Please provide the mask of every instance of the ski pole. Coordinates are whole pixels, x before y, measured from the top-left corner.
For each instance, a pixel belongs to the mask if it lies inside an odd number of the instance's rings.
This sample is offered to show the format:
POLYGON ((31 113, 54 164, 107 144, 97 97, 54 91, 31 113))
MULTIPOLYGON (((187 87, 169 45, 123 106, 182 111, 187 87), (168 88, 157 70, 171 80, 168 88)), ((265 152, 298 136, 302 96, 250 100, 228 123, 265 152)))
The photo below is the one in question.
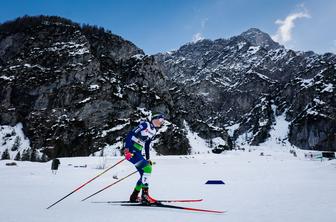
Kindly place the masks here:
POLYGON ((69 196, 82 188, 91 182, 105 173, 111 169, 124 161, 126 159, 122 159, 112 166, 108 168, 104 171, 99 174, 83 184, 68 194, 57 201, 46 208, 46 209, 50 209, 50 208, 63 200, 69 196))
POLYGON ((138 172, 139 171, 135 171, 131 173, 115 182, 107 186, 100 190, 85 198, 80 201, 84 201, 101 192, 114 185, 129 177, 134 174, 138 172))

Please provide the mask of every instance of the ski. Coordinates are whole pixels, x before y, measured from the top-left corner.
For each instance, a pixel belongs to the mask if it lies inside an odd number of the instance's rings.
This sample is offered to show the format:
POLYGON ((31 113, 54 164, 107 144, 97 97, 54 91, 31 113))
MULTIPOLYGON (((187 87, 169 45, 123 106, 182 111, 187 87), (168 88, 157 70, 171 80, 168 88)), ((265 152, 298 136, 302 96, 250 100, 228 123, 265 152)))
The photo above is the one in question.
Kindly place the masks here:
POLYGON ((158 202, 159 203, 151 204, 149 205, 140 203, 128 204, 121 204, 121 206, 146 207, 169 208, 173 209, 184 210, 198 212, 215 213, 225 213, 225 211, 212 210, 196 208, 185 207, 172 205, 165 204, 158 202))
MULTIPOLYGON (((157 202, 162 203, 173 203, 178 202, 176 203, 191 202, 200 202, 204 200, 202 199, 174 199, 170 200, 166 199, 161 199, 163 200, 157 200, 157 202)), ((120 204, 124 203, 125 204, 130 203, 130 204, 135 202, 125 201, 94 201, 91 203, 103 203, 120 204)), ((141 203, 139 202, 138 202, 136 203, 141 203)))

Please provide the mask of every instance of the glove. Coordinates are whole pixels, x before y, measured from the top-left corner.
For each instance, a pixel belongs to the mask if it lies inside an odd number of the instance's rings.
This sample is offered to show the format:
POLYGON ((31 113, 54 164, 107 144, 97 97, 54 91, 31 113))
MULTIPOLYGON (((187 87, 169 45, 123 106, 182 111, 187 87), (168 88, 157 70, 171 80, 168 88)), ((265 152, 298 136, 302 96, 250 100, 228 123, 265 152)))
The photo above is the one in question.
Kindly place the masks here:
POLYGON ((130 160, 132 158, 133 154, 128 151, 130 150, 126 149, 124 151, 124 155, 126 160, 130 160))
POLYGON ((152 161, 148 159, 149 160, 147 160, 150 165, 153 165, 153 162, 152 161))

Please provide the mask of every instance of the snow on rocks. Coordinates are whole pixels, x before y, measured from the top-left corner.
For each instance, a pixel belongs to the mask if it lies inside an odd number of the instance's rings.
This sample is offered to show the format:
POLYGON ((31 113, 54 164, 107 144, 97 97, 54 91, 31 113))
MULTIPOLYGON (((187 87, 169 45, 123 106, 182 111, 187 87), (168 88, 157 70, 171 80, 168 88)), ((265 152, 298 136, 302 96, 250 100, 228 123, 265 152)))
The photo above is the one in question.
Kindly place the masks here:
POLYGON ((2 154, 7 150, 9 154, 10 159, 14 159, 18 152, 22 152, 22 151, 30 149, 30 142, 28 138, 25 135, 22 129, 22 123, 19 123, 14 126, 12 126, 4 125, 0 126, 0 151, 2 154))

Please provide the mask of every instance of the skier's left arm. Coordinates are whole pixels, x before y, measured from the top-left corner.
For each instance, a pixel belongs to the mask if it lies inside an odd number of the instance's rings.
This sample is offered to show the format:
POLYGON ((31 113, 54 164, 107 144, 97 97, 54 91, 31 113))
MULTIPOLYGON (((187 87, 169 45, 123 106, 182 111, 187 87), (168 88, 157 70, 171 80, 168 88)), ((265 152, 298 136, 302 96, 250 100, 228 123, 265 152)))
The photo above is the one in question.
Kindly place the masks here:
POLYGON ((145 147, 145 154, 146 160, 150 160, 150 151, 149 153, 150 149, 150 144, 151 140, 147 141, 146 141, 145 145, 144 149, 145 147))

